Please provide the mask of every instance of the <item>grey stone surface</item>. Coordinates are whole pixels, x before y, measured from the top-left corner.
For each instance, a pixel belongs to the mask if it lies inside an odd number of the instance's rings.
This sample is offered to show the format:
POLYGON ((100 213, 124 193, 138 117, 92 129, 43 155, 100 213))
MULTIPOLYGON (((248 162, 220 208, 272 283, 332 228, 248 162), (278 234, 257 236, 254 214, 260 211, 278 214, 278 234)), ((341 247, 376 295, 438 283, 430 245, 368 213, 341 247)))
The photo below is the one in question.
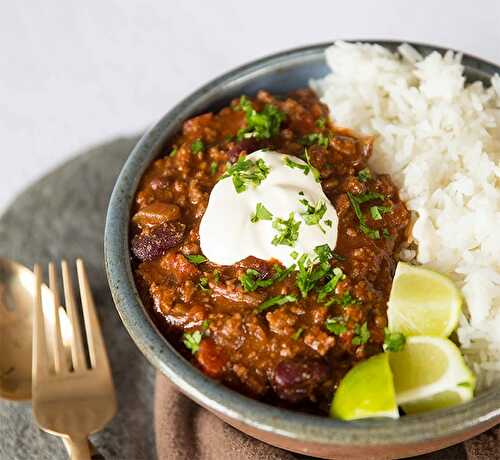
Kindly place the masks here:
MULTIPOLYGON (((12 258, 30 267, 37 261, 46 265, 49 260, 59 260, 63 257, 70 261, 80 256, 85 259, 111 361, 114 379, 118 394, 119 412, 106 429, 92 437, 93 442, 106 459, 135 460, 155 459, 153 412, 154 384, 154 370, 135 346, 122 325, 112 301, 104 271, 103 250, 103 238, 106 207, 116 178, 128 154, 138 138, 116 140, 95 148, 76 157, 30 187, 18 197, 0 219, 0 256, 12 258)), ((0 460, 62 460, 68 457, 60 440, 40 430, 34 425, 29 404, 0 401, 0 460)), ((423 460, 467 459, 463 445, 457 445, 439 452, 418 457, 423 460)))
MULTIPOLYGON (((70 261, 82 256, 86 262, 109 354, 118 395, 119 412, 106 429, 92 437, 93 442, 106 459, 127 459, 138 460, 155 458, 153 420, 154 370, 135 346, 121 323, 112 301, 104 271, 103 250, 103 238, 105 217, 108 200, 115 180, 128 154, 137 141, 135 138, 116 140, 93 149, 75 158, 48 175, 22 193, 8 209, 0 220, 0 255, 14 259, 30 267, 36 262, 46 264, 50 260, 59 260, 64 257, 70 261)), ((0 460, 55 460, 68 458, 66 452, 60 440, 38 429, 33 423, 29 404, 0 401, 0 460)))

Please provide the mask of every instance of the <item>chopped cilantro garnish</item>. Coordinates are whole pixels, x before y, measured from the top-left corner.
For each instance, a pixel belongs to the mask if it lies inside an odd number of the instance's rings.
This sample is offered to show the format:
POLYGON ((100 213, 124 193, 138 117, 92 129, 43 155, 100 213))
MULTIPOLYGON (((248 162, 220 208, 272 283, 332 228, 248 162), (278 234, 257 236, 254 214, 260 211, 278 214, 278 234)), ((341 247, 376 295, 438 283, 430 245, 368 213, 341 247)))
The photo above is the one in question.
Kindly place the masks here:
POLYGON ((321 302, 331 293, 334 291, 339 281, 345 276, 340 268, 337 267, 332 270, 333 275, 330 279, 319 291, 318 297, 318 301, 321 302))
POLYGON ((370 169, 368 168, 364 168, 358 172, 358 176, 359 180, 363 182, 367 182, 368 180, 372 179, 372 175, 370 169))
POLYGON ((217 174, 216 173, 218 169, 218 164, 215 162, 211 162, 210 167, 210 171, 211 175, 217 174))
POLYGON ((379 230, 370 228, 368 225, 364 224, 360 224, 360 228, 365 235, 372 239, 380 239, 380 234, 379 230))
POLYGON ((252 214, 251 219, 250 219, 252 223, 256 223, 260 220, 272 220, 273 216, 271 212, 261 203, 259 201, 256 206, 256 210, 254 214, 252 214))
POLYGON ((380 220, 382 219, 382 215, 380 211, 378 206, 372 206, 371 208, 370 206, 370 211, 371 215, 374 220, 380 220))
POLYGON ((278 282, 282 281, 291 273, 295 270, 297 264, 293 264, 289 267, 285 269, 284 269, 279 265, 276 264, 274 267, 275 272, 276 272, 273 278, 274 282, 278 282))
MULTIPOLYGON (((332 268, 329 261, 335 256, 327 244, 315 247, 315 251, 318 256, 319 262, 319 273, 320 277, 316 277, 316 281, 323 277, 328 281, 319 289, 318 302, 323 302, 328 295, 334 291, 339 281, 345 278, 345 276, 339 267, 332 268)), ((330 305, 327 301, 327 306, 330 305)))
POLYGON ((312 133, 303 137, 300 142, 304 145, 308 146, 316 144, 326 148, 329 144, 329 138, 321 133, 312 133))
POLYGON ((316 182, 320 182, 320 173, 317 168, 314 167, 311 163, 309 155, 307 148, 305 150, 305 154, 306 162, 310 168, 311 171, 316 182))
POLYGON ((263 281, 255 279, 261 274, 256 270, 254 269, 247 269, 246 273, 242 275, 239 279, 245 291, 253 291, 257 289, 258 285, 257 286, 257 281, 263 281))
POLYGON ((213 274, 214 279, 215 283, 219 283, 221 275, 221 274, 219 270, 214 270, 212 274, 213 274))
POLYGON ((312 290, 315 284, 311 278, 313 266, 313 263, 311 262, 306 254, 304 254, 298 259, 297 264, 299 271, 296 277, 296 283, 301 293, 302 297, 306 297, 308 293, 312 290))
POLYGON ((252 292, 259 288, 264 287, 268 287, 272 285, 277 282, 281 281, 287 277, 295 268, 295 264, 287 269, 283 269, 278 265, 274 266, 275 273, 273 277, 266 279, 261 279, 261 274, 257 270, 253 269, 247 269, 246 273, 239 278, 240 281, 245 291, 252 292))
POLYGON ((205 319, 202 324, 202 328, 205 332, 208 329, 209 325, 209 320, 207 319, 205 319))
POLYGON ((196 353, 199 349, 202 338, 202 334, 200 331, 196 331, 191 334, 192 333, 184 333, 183 336, 183 342, 186 347, 190 350, 191 350, 192 354, 196 354, 196 353))
POLYGON ((273 278, 267 279, 260 279, 261 274, 257 270, 253 269, 247 269, 246 273, 239 278, 240 281, 245 291, 254 291, 258 288, 271 286, 274 282, 273 278))
POLYGON ((178 147, 176 146, 174 146, 170 152, 169 155, 170 157, 174 157, 176 154, 178 150, 178 147))
POLYGON ((326 225, 331 228, 333 224, 332 220, 328 219, 324 221, 325 225, 326 225))
POLYGON ((262 303, 257 307, 255 311, 259 313, 271 307, 275 306, 279 306, 283 305, 287 303, 296 301, 298 299, 293 295, 279 295, 268 299, 262 303))
POLYGON ((361 210, 360 204, 373 200, 378 199, 384 200, 385 196, 379 193, 375 192, 368 192, 364 194, 360 195, 355 195, 349 192, 347 192, 348 197, 359 221, 360 228, 364 234, 368 236, 373 239, 380 239, 380 234, 379 230, 373 229, 368 226, 365 218, 361 210))
POLYGON ((297 258, 299 254, 297 251, 293 251, 290 253, 290 257, 294 258, 292 259, 297 259, 297 258))
POLYGON ((348 305, 352 305, 361 303, 359 300, 354 297, 349 293, 344 293, 341 297, 335 296, 333 297, 325 303, 325 306, 329 307, 330 305, 335 304, 342 305, 340 306, 345 307, 348 305))
POLYGON ((328 244, 324 244, 315 247, 314 250, 320 262, 325 262, 332 258, 333 253, 332 252, 330 247, 328 244))
POLYGON ((352 344, 355 345, 361 345, 367 343, 370 337, 370 333, 368 329, 367 322, 364 322, 362 326, 356 325, 355 330, 356 335, 352 340, 352 344))
POLYGON ((344 306, 358 304, 362 303, 361 302, 361 301, 353 296, 349 293, 345 293, 341 299, 341 305, 344 306))
POLYGON ((331 267, 329 261, 331 257, 331 251, 327 244, 315 247, 315 250, 317 257, 314 261, 310 259, 307 254, 303 254, 297 261, 298 271, 296 278, 296 284, 300 291, 303 298, 305 298, 311 290, 315 287, 319 280, 327 275, 331 271, 331 267))
MULTIPOLYGON (((333 292, 339 280, 346 278, 341 269, 337 267, 333 268, 330 262, 334 255, 328 244, 316 246, 314 250, 316 257, 312 258, 307 254, 303 254, 297 261, 297 265, 296 284, 303 298, 307 297, 307 295, 316 287, 319 293, 319 300, 324 300, 327 295, 333 292), (322 279, 324 282, 323 287, 317 288, 317 286, 322 279)), ((334 303, 340 303, 339 299, 336 298, 324 304, 328 306, 334 303)))
POLYGON ((244 111, 246 116, 246 127, 240 129, 237 135, 238 140, 245 138, 267 139, 278 134, 281 123, 286 118, 286 114, 282 112, 276 107, 270 104, 266 104, 261 112, 257 112, 254 108, 250 100, 244 96, 242 96, 236 109, 244 111))
POLYGON ((287 166, 293 169, 300 169, 304 171, 304 175, 307 175, 310 171, 311 167, 307 164, 302 164, 292 160, 288 157, 285 157, 284 162, 287 166))
POLYGON ((206 277, 202 277, 199 279, 198 286, 200 289, 204 291, 208 291, 209 289, 208 278, 206 277))
POLYGON ((398 352, 403 350, 406 343, 406 339, 405 335, 399 332, 390 332, 388 328, 385 328, 384 349, 384 351, 398 352))
POLYGON ((300 213, 306 225, 318 225, 322 232, 325 233, 325 230, 321 226, 320 221, 323 217, 326 212, 327 208, 324 200, 319 200, 314 206, 306 199, 302 199, 298 201, 305 207, 305 211, 300 213))
POLYGON ((326 123, 326 119, 323 117, 319 117, 315 122, 316 127, 323 129, 325 127, 326 123))
POLYGON ((187 255, 186 257, 188 260, 190 262, 197 265, 205 262, 208 260, 205 256, 201 255, 187 255))
POLYGON ((373 192, 369 191, 359 195, 355 195, 355 198, 358 203, 363 203, 374 200, 378 199, 383 200, 386 198, 383 194, 377 192, 373 192))
POLYGON ((273 238, 272 243, 274 246, 281 245, 294 246, 298 238, 299 233, 299 229, 301 222, 295 220, 293 211, 286 220, 281 218, 275 218, 273 222, 273 228, 278 231, 278 234, 273 238))
POLYGON ((383 206, 372 206, 371 205, 370 210, 371 215, 374 220, 380 220, 382 219, 382 215, 391 211, 391 207, 383 206))
POLYGON ((203 142, 200 138, 197 138, 191 145, 191 150, 193 154, 197 154, 203 152, 205 148, 205 146, 203 142))
POLYGON ((246 190, 248 185, 258 186, 269 174, 269 168, 264 161, 261 159, 254 161, 240 157, 236 163, 229 167, 221 179, 232 177, 233 184, 238 194, 246 190))
POLYGON ((384 237, 384 238, 388 239, 392 238, 392 236, 388 229, 384 228, 382 232, 382 233, 384 237))
POLYGON ((304 330, 301 326, 300 328, 297 329, 291 337, 293 340, 297 341, 300 337, 302 334, 304 330))
POLYGON ((334 318, 328 318, 325 323, 325 326, 327 330, 335 335, 339 335, 347 331, 347 328, 342 318, 340 317, 336 317, 334 318))

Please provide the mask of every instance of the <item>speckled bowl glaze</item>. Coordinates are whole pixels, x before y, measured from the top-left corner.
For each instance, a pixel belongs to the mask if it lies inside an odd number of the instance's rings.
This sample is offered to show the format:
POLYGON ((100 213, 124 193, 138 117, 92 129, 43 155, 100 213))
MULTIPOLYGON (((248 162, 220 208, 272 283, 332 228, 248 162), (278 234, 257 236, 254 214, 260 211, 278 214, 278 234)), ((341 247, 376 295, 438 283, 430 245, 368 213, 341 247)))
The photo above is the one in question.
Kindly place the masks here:
MULTIPOLYGON (((148 315, 137 292, 132 274, 128 245, 130 208, 140 178, 150 163, 162 153, 163 146, 181 127, 183 121, 202 112, 219 109, 241 94, 254 94, 262 88, 275 93, 285 93, 307 85, 310 79, 325 76, 329 71, 324 59, 324 49, 331 44, 319 44, 276 54, 258 60, 227 73, 200 88, 173 108, 153 127, 145 134, 130 155, 118 179, 110 201, 105 232, 105 259, 108 279, 116 306, 124 324, 134 341, 153 366, 168 377, 183 393, 230 424, 256 438, 284 449, 324 458, 400 458, 437 450, 469 438, 500 422, 500 387, 492 388, 478 395, 473 401, 456 407, 415 416, 405 416, 398 420, 376 419, 347 422, 277 408, 246 397, 205 376, 180 355, 159 332, 148 315)), ((463 60, 468 80, 485 80, 496 72, 500 73, 499 67, 465 54, 463 60)), ((440 48, 426 45, 412 44, 425 56, 434 50, 445 52, 440 48)), ((395 50, 400 42, 368 41, 395 50)))

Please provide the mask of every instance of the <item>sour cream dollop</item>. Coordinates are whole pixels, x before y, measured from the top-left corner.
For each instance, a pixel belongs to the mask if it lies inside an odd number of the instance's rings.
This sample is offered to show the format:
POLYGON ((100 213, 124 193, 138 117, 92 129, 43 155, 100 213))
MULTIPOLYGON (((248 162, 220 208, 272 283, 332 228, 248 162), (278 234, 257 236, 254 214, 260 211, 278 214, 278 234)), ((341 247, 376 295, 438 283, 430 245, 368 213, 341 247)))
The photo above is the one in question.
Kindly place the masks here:
POLYGON ((276 259, 286 266, 292 265, 296 260, 292 255, 301 255, 306 253, 314 259, 314 247, 328 244, 333 251, 337 240, 338 218, 337 213, 306 163, 299 158, 267 150, 258 150, 245 158, 254 161, 262 159, 269 170, 267 177, 258 185, 250 184, 240 194, 236 190, 231 177, 224 178, 217 183, 212 190, 207 208, 201 221, 199 230, 201 250, 210 261, 222 265, 231 265, 249 256, 254 256, 263 260, 276 259), (276 218, 288 219, 292 212, 296 222, 300 222, 297 239, 293 242, 293 246, 272 243, 279 231, 272 226, 276 218), (306 200, 312 206, 324 203, 326 210, 318 224, 308 225, 303 214, 307 208, 300 200, 306 200), (273 216, 271 220, 260 220, 251 223, 251 218, 255 213, 258 202, 262 204, 273 216), (290 161, 303 167, 290 167, 290 161))

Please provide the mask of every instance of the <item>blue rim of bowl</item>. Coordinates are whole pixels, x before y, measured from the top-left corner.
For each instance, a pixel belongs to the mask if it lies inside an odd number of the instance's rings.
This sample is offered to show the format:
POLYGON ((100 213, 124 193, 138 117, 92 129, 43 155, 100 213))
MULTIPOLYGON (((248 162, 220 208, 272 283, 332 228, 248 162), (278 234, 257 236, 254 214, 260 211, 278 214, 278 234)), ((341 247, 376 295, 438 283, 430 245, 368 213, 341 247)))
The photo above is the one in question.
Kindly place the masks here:
MULTIPOLYGON (((349 422, 282 409, 247 397, 204 375, 178 353, 157 329, 143 305, 134 283, 128 245, 130 209, 140 178, 153 159, 150 152, 155 151, 157 156, 165 142, 172 134, 165 135, 168 126, 179 126, 186 118, 193 115, 192 108, 200 98, 216 100, 218 88, 222 85, 236 85, 251 74, 254 78, 271 65, 278 69, 282 63, 295 61, 303 63, 315 58, 333 43, 329 42, 284 51, 256 60, 230 71, 206 84, 176 105, 142 137, 131 153, 118 178, 110 200, 106 223, 104 245, 106 270, 113 298, 119 314, 126 328, 134 341, 153 366, 165 375, 186 394, 207 408, 221 414, 226 417, 260 430, 304 442, 314 442, 326 445, 364 445, 381 446, 393 444, 425 442, 444 437, 453 436, 479 425, 488 425, 500 420, 500 390, 498 386, 489 389, 478 395, 470 402, 450 408, 417 415, 405 416, 397 420, 387 419, 367 419, 349 422)), ((491 76, 500 72, 499 66, 463 53, 463 64, 491 76)), ((443 53, 448 49, 412 42, 370 40, 347 40, 352 42, 375 43, 393 50, 403 42, 427 52, 436 51, 443 53)))

